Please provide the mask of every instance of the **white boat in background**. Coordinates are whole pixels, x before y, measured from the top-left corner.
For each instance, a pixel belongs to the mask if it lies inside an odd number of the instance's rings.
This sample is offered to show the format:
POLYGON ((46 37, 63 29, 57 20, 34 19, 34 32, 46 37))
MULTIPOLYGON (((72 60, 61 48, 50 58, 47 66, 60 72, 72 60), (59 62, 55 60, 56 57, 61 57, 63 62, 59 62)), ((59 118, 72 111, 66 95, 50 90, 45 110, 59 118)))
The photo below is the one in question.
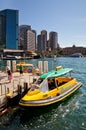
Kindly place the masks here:
POLYGON ((69 56, 71 57, 82 57, 84 56, 80 53, 74 53, 69 56))
POLYGON ((23 59, 21 60, 28 59, 32 59, 32 57, 26 57, 18 56, 8 55, 4 57, 2 56, 1 55, 1 60, 16 60, 23 59))
POLYGON ((8 55, 5 57, 1 57, 2 60, 12 60, 21 59, 21 56, 18 56, 8 55))

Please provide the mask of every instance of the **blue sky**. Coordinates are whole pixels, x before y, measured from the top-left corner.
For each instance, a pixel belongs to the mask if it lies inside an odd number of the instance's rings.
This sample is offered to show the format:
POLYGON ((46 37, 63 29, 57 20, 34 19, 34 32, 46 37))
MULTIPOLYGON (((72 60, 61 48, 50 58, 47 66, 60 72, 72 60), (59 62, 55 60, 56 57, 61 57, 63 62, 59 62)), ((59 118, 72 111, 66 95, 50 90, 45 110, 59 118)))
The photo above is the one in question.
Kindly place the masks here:
POLYGON ((49 35, 50 30, 51 31, 56 31, 58 34, 58 41, 61 47, 70 47, 74 44, 77 46, 81 46, 86 47, 86 0, 0 0, 0 10, 7 9, 15 9, 19 10, 19 24, 26 24, 31 25, 32 29, 35 29, 37 32, 37 34, 40 34, 41 30, 46 29, 49 35))

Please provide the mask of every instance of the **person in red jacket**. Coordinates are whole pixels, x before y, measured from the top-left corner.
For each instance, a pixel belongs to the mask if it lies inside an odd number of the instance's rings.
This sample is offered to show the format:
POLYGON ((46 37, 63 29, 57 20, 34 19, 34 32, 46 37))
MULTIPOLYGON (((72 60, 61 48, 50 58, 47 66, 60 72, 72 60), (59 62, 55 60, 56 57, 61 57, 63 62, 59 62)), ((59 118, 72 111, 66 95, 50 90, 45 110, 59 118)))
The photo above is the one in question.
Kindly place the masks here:
POLYGON ((8 75, 8 79, 11 84, 12 77, 12 73, 9 66, 7 66, 6 69, 6 71, 8 75))

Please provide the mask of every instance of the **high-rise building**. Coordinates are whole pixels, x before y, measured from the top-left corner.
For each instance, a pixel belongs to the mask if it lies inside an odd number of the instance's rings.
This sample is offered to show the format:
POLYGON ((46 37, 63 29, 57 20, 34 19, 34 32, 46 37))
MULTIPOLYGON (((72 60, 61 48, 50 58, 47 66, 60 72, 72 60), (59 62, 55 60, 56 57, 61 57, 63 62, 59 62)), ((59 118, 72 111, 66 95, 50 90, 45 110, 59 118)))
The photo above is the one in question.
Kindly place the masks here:
POLYGON ((0 46, 1 48, 12 49, 18 49, 18 22, 19 24, 18 16, 19 18, 18 14, 18 10, 6 9, 1 11, 0 12, 0 46), (4 40, 3 38, 4 36, 4 40), (2 21, 4 22, 1 22, 2 21))
POLYGON ((36 31, 35 30, 31 30, 31 26, 27 25, 21 25, 19 28, 19 48, 22 49, 30 51, 35 51, 36 47, 36 31))
POLYGON ((47 31, 46 30, 42 30, 40 35, 37 36, 37 49, 39 52, 44 51, 46 51, 47 45, 47 31))
POLYGON ((57 48, 58 40, 58 36, 57 32, 50 32, 49 35, 49 46, 51 49, 52 50, 56 50, 57 48))
POLYGON ((35 53, 35 41, 36 37, 35 39, 35 33, 33 31, 29 30, 27 32, 27 50, 30 51, 34 51, 35 53))
POLYGON ((0 48, 6 48, 6 26, 5 25, 6 21, 5 16, 1 15, 0 16, 0 48))
POLYGON ((46 30, 42 30, 41 33, 41 50, 46 51, 47 39, 47 31, 46 30))
POLYGON ((37 51, 40 52, 41 52, 41 35, 38 35, 37 38, 37 51))
POLYGON ((36 34, 37 34, 36 30, 32 30, 32 31, 35 35, 35 51, 37 48, 37 42, 36 39, 37 41, 36 34))
POLYGON ((30 30, 31 30, 31 26, 29 25, 20 25, 19 28, 19 45, 18 45, 20 50, 21 49, 27 50, 27 31, 30 30))

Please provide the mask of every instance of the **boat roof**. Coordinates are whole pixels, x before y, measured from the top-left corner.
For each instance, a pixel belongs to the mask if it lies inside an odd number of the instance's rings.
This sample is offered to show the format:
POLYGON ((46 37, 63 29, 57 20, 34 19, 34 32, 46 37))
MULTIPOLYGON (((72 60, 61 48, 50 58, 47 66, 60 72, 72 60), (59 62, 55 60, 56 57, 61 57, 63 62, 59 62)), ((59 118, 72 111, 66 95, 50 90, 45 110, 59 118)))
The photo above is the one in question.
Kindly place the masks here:
POLYGON ((48 78, 52 78, 61 76, 66 74, 74 70, 71 68, 63 68, 59 70, 53 70, 40 76, 40 78, 44 78, 42 79, 48 78))
POLYGON ((29 64, 25 62, 20 62, 16 65, 18 66, 22 65, 23 66, 33 66, 31 67, 35 66, 33 64, 29 64))

